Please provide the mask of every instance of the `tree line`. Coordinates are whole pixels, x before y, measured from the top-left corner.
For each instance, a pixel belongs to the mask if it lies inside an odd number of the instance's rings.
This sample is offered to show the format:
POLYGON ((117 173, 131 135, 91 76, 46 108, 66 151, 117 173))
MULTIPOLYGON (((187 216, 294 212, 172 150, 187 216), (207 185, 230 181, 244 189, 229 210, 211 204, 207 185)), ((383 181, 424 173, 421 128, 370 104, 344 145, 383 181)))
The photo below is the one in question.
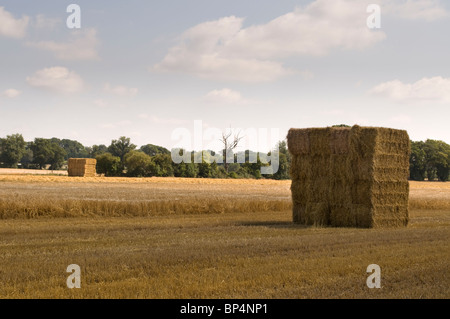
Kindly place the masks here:
POLYGON ((202 156, 202 152, 191 152, 191 163, 183 163, 177 164, 172 161, 171 151, 161 146, 150 144, 143 145, 138 149, 136 145, 131 142, 130 138, 123 136, 116 140, 112 140, 109 146, 103 144, 86 147, 76 140, 53 138, 49 139, 37 138, 30 142, 26 142, 21 134, 13 134, 0 139, 0 167, 17 168, 58 170, 65 166, 69 158, 97 158, 97 173, 107 176, 149 177, 153 176, 166 177, 237 178, 256 178, 289 179, 290 158, 285 140, 278 143, 279 153, 279 168, 276 173, 269 175, 261 175, 261 167, 265 165, 259 156, 270 156, 270 152, 266 154, 257 154, 249 150, 245 151, 245 163, 237 163, 239 153, 233 154, 235 163, 218 163, 214 161, 209 161, 202 156), (249 161, 254 156, 257 162, 249 161), (194 163, 195 158, 200 163, 194 163))
MULTIPOLYGON (((167 177, 238 178, 256 178, 289 179, 291 158, 287 148, 286 141, 280 141, 277 145, 279 152, 279 169, 275 174, 267 175, 260 175, 261 167, 265 165, 260 157, 271 154, 256 154, 249 150, 245 150, 245 163, 237 163, 238 153, 234 154, 234 163, 219 163, 207 160, 203 157, 198 163, 194 163, 194 159, 203 153, 191 151, 191 163, 183 163, 177 164, 172 161, 171 152, 164 147, 151 144, 144 145, 139 148, 131 142, 129 137, 122 136, 116 140, 112 140, 109 146, 101 144, 87 147, 74 140, 53 138, 49 139, 37 138, 30 142, 26 142, 21 134, 13 134, 0 139, 0 166, 11 168, 47 169, 56 170, 61 169, 67 162, 68 158, 97 158, 97 172, 106 176, 150 177, 155 176, 167 177), (256 157, 256 162, 250 161, 251 155, 256 157)), ((450 166, 450 145, 442 141, 429 139, 425 141, 411 141, 410 166, 410 179, 421 181, 426 179, 445 181, 449 180, 450 166)))
POLYGON ((442 141, 429 139, 424 142, 422 141, 411 141, 410 168, 410 179, 415 180, 422 181, 426 179, 431 180, 449 181, 450 163, 450 145, 442 141))

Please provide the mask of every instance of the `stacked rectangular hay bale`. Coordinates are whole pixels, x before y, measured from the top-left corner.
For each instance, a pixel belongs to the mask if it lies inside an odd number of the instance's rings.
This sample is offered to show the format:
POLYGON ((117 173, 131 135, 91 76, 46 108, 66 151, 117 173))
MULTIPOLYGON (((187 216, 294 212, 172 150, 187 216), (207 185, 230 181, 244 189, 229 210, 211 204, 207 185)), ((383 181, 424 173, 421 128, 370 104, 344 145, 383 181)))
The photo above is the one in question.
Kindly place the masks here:
POLYGON ((290 129, 287 137, 289 151, 292 155, 291 172, 292 183, 291 188, 293 203, 293 222, 309 225, 327 225, 341 227, 367 227, 406 226, 409 218, 408 205, 409 185, 408 181, 410 140, 406 131, 387 128, 353 126, 352 128, 341 127, 290 129))
POLYGON ((96 159, 90 158, 69 158, 68 163, 68 176, 89 177, 95 177, 96 175, 96 159))

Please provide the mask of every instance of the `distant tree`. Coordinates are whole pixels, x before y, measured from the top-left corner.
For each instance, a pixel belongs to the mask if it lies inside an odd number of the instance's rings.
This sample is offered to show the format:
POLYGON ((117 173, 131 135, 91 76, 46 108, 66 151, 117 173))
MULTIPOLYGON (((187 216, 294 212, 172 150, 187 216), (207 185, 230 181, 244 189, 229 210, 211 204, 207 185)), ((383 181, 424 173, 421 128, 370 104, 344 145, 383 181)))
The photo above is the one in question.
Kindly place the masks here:
POLYGON ((50 169, 53 170, 57 170, 61 168, 64 162, 67 157, 67 153, 66 152, 62 147, 55 143, 50 143, 50 156, 48 160, 48 164, 50 164, 50 169))
POLYGON ((213 178, 219 178, 223 177, 219 168, 218 163, 217 165, 216 161, 213 161, 210 165, 210 177, 213 178))
POLYGON ((211 167, 209 163, 204 160, 203 159, 201 163, 198 163, 198 174, 197 176, 201 178, 207 178, 211 177, 211 167))
POLYGON ((236 172, 232 171, 234 172, 230 172, 228 175, 228 177, 235 179, 238 179, 239 177, 239 176, 236 172))
POLYGON ((243 177, 250 178, 258 178, 258 179, 262 177, 261 172, 262 163, 259 154, 250 150, 246 150, 245 153, 245 162, 240 164, 241 165, 241 169, 237 171, 239 175, 242 175, 243 177))
POLYGON ((290 171, 291 159, 289 151, 288 153, 287 145, 286 141, 280 141, 277 145, 276 151, 277 149, 278 153, 278 170, 271 177, 271 178, 279 180, 290 179, 290 171))
POLYGON ((174 176, 177 177, 186 177, 186 163, 182 162, 178 164, 173 164, 174 176))
POLYGON ((331 126, 333 127, 351 127, 351 126, 344 124, 340 124, 336 125, 331 126))
POLYGON ((89 157, 89 154, 86 148, 79 142, 75 140, 66 139, 62 139, 61 141, 60 139, 59 146, 60 146, 65 150, 67 154, 65 158, 66 160, 69 158, 85 158, 89 157))
MULTIPOLYGON (((248 167, 241 166, 236 172, 232 172, 228 175, 233 176, 230 174, 235 173, 237 176, 237 178, 254 179, 255 177, 255 176, 252 171, 249 170, 248 167)), ((259 179, 261 176, 262 175, 259 175, 259 179)))
POLYGON ((450 167, 450 145, 442 141, 428 139, 424 142, 420 141, 417 142, 411 141, 410 166, 410 178, 414 180, 424 180, 426 176, 431 181, 437 178, 441 181, 446 181, 449 179, 450 167))
POLYGON ((113 140, 108 148, 108 152, 115 156, 119 157, 121 161, 121 163, 123 163, 125 155, 129 152, 135 150, 136 146, 130 142, 130 138, 124 137, 126 136, 122 136, 117 140, 113 140))
POLYGON ((33 153, 33 163, 37 164, 40 169, 44 168, 46 164, 50 164, 50 169, 54 170, 61 168, 62 164, 64 163, 64 159, 67 155, 66 151, 61 147, 58 144, 55 140, 40 138, 35 138, 34 142, 29 146, 33 153))
POLYGON ((449 177, 450 167, 450 145, 449 145, 442 141, 427 139, 423 145, 424 150, 426 155, 426 168, 428 180, 432 180, 436 178, 442 181, 447 181, 449 177))
POLYGON ((124 161, 125 167, 127 171, 127 176, 138 177, 142 177, 151 176, 151 172, 154 171, 155 164, 153 163, 152 158, 148 155, 141 151, 131 151, 125 155, 124 161))
POLYGON ((178 164, 173 164, 173 173, 175 177, 193 178, 197 176, 197 171, 196 167, 194 163, 186 163, 182 162, 178 164))
POLYGON ((243 137, 240 136, 240 132, 232 136, 233 133, 230 129, 229 132, 225 133, 225 132, 222 133, 222 137, 220 140, 222 143, 224 147, 223 149, 223 153, 224 161, 223 161, 226 172, 228 173, 229 169, 229 164, 227 160, 227 158, 234 158, 233 154, 235 149, 237 148, 240 141, 243 137))
POLYGON ((194 163, 187 163, 186 166, 185 177, 192 178, 198 177, 197 176, 197 170, 194 163))
POLYGON ((234 172, 236 173, 240 168, 241 167, 239 163, 230 163, 228 167, 228 171, 227 173, 225 167, 224 169, 228 176, 229 174, 230 173, 234 172))
POLYGON ((428 139, 424 144, 424 149, 426 154, 427 162, 427 173, 432 170, 432 171, 439 180, 443 181, 447 181, 449 176, 450 166, 450 145, 449 145, 442 141, 428 139))
POLYGON ((120 158, 116 156, 114 156, 110 153, 107 152, 96 156, 97 163, 96 167, 97 173, 102 174, 106 176, 117 176, 121 175, 121 165, 120 158))
POLYGON ((47 163, 50 156, 50 141, 46 139, 40 138, 35 138, 34 142, 31 145, 31 149, 33 153, 33 163, 39 166, 40 169, 43 169, 47 163))
POLYGON ((32 142, 27 142, 26 144, 26 148, 25 152, 20 161, 20 164, 21 162, 23 168, 28 168, 26 169, 33 168, 33 151, 31 150, 31 146, 32 142))
POLYGON ((3 162, 6 167, 16 168, 19 162, 25 153, 26 142, 24 140, 22 134, 15 134, 9 135, 7 137, 0 140, 1 148, 0 162, 3 162))
POLYGON ((107 152, 108 152, 108 148, 106 145, 102 144, 98 145, 94 145, 88 150, 89 156, 89 157, 94 158, 96 158, 96 156, 103 154, 107 152))
POLYGON ((155 164, 155 169, 152 175, 157 176, 165 177, 169 177, 174 176, 174 169, 172 165, 173 164, 172 159, 170 154, 157 154, 157 155, 152 158, 152 159, 155 164))
POLYGON ((167 149, 161 146, 159 146, 151 144, 148 144, 143 146, 139 149, 142 151, 146 154, 150 156, 154 156, 158 154, 171 154, 171 152, 167 149))
POLYGON ((427 162, 426 155, 424 148, 424 142, 420 141, 417 142, 411 141, 410 167, 410 179, 420 181, 424 181, 426 174, 426 166, 427 162))

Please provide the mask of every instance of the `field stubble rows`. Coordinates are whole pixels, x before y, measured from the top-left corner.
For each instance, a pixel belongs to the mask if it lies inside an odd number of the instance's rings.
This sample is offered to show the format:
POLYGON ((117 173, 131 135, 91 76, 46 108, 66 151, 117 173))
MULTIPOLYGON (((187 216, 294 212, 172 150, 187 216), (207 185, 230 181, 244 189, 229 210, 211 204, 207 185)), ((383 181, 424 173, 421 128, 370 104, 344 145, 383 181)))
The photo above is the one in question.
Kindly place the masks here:
MULTIPOLYGON (((0 218, 15 218, 100 216, 104 217, 121 216, 149 216, 171 214, 201 214, 243 212, 282 211, 291 209, 290 181, 256 180, 160 178, 79 178, 59 176, 40 176, 0 175, 0 218)), ((410 199, 410 209, 450 209, 450 183, 429 183, 411 182, 410 199)))
POLYGON ((35 202, 42 210, 32 214, 4 214, 0 224, 0 297, 5 298, 449 298, 450 220, 449 198, 450 187, 445 183, 411 183, 412 218, 408 227, 396 229, 372 229, 303 227, 291 223, 289 182, 265 181, 173 179, 75 179, 53 176, 0 176, 0 202, 3 208, 22 201, 22 207, 30 209, 35 202), (371 263, 380 264, 382 271, 382 289, 368 289, 365 283, 367 277, 366 268, 371 263), (71 263, 79 264, 82 272, 82 289, 66 288, 66 267, 71 263), (92 210, 91 203, 114 202, 116 207, 110 211, 92 210), (174 203, 198 204, 199 211, 175 208, 174 203), (225 209, 213 211, 214 202, 219 202, 225 209), (78 202, 90 203, 85 206, 69 209, 78 202), (141 211, 132 213, 140 201, 141 211), (417 203, 432 203, 424 209, 417 203), (158 212, 155 203, 164 203, 158 212), (157 211, 144 212, 151 206, 157 211))

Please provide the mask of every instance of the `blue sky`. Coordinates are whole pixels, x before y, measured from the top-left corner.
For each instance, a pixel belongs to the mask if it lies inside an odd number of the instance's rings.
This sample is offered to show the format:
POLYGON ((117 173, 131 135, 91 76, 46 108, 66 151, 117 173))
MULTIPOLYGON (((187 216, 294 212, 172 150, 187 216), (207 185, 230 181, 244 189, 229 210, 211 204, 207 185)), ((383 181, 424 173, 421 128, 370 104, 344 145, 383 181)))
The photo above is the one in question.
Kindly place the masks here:
POLYGON ((317 127, 343 123, 406 129, 413 140, 438 139, 450 143, 449 119, 450 115, 450 37, 450 5, 444 1, 430 0, 384 0, 380 1, 348 0, 281 1, 24 1, 0 1, 0 137, 21 132, 27 141, 38 137, 54 137, 75 139, 86 145, 106 144, 122 135, 129 136, 136 145, 151 143, 171 148, 177 141, 172 139, 172 133, 181 127, 194 131, 194 120, 201 120, 205 128, 224 130, 228 128, 275 128, 279 130, 279 139, 283 139, 289 128, 317 127), (77 3, 81 9, 81 29, 70 29, 66 27, 67 5, 77 3), (372 2, 381 7, 381 29, 367 28, 367 6, 372 2))

